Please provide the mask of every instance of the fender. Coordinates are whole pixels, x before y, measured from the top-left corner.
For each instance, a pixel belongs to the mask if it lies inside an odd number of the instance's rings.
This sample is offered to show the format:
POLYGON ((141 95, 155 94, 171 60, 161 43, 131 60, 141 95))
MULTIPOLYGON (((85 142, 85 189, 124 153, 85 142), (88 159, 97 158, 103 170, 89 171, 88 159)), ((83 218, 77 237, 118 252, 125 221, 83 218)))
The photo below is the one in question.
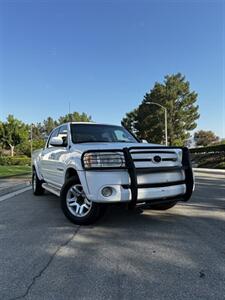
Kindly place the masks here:
POLYGON ((39 180, 44 180, 40 172, 37 159, 39 160, 40 152, 40 150, 36 150, 36 152, 35 150, 32 156, 32 167, 35 168, 36 173, 39 180))
POLYGON ((66 180, 66 175, 67 171, 72 169, 73 170, 75 171, 77 175, 80 182, 81 183, 86 194, 87 196, 90 193, 87 182, 85 172, 84 170, 77 170, 75 166, 75 164, 69 164, 65 170, 64 171, 64 184, 66 180))

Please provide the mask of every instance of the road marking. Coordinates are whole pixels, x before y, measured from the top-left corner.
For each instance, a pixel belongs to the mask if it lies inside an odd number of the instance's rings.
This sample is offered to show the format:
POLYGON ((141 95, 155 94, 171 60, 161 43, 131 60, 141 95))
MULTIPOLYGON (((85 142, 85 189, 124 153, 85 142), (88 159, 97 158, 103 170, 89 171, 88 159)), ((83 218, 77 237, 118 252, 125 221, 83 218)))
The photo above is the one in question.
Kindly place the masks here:
POLYGON ((9 193, 0 197, 0 202, 6 200, 22 193, 32 189, 32 188, 33 187, 29 186, 27 187, 26 187, 22 189, 9 193))
POLYGON ((211 183, 200 182, 196 182, 196 185, 202 185, 213 186, 220 187, 218 188, 223 187, 221 188, 225 187, 225 184, 221 184, 211 183))

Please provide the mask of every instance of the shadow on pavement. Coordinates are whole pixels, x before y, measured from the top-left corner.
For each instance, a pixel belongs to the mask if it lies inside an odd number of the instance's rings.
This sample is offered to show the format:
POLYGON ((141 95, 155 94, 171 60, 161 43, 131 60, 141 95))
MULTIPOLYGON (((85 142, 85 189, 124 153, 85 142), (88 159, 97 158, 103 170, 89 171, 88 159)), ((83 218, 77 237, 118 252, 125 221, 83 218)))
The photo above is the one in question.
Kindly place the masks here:
POLYGON ((27 299, 149 299, 222 299, 225 294, 225 249, 224 238, 225 234, 224 197, 224 189, 211 187, 206 189, 204 185, 197 184, 192 200, 186 204, 180 204, 167 211, 129 211, 122 207, 111 206, 104 217, 97 223, 93 225, 79 228, 68 221, 61 212, 59 199, 53 195, 47 194, 41 197, 33 197, 32 193, 28 192, 21 196, 1 204, 0 233, 1 237, 0 258, 1 271, 0 275, 0 298, 5 299, 24 294, 30 286, 27 299))

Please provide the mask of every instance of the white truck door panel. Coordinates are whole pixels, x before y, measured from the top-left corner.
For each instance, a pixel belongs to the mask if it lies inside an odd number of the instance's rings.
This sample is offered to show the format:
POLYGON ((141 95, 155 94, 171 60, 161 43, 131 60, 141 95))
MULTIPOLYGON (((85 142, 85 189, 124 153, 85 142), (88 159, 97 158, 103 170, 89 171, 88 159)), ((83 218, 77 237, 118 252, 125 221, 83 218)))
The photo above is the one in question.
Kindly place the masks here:
POLYGON ((57 185, 61 185, 63 180, 62 176, 64 172, 64 164, 62 160, 64 155, 67 153, 67 149, 62 147, 53 147, 45 149, 42 153, 41 160, 40 165, 41 163, 41 171, 44 178, 46 182, 52 183, 57 185))
POLYGON ((62 185, 64 180, 63 176, 64 172, 64 166, 65 154, 66 156, 68 150, 66 146, 59 146, 55 147, 50 145, 49 142, 50 141, 52 137, 63 136, 65 136, 65 129, 68 128, 64 125, 52 131, 52 133, 47 144, 47 146, 42 152, 41 158, 40 161, 41 168, 41 172, 45 181, 52 184, 60 186, 62 185))

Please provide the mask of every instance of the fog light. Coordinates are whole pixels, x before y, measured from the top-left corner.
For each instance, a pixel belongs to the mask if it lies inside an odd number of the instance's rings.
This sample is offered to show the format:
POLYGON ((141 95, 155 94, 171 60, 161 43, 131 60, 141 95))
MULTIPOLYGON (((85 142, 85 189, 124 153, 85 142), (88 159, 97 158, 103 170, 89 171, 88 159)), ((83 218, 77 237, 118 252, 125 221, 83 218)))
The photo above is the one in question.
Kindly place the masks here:
POLYGON ((101 192, 104 197, 110 197, 111 196, 113 191, 111 187, 104 187, 101 192))

